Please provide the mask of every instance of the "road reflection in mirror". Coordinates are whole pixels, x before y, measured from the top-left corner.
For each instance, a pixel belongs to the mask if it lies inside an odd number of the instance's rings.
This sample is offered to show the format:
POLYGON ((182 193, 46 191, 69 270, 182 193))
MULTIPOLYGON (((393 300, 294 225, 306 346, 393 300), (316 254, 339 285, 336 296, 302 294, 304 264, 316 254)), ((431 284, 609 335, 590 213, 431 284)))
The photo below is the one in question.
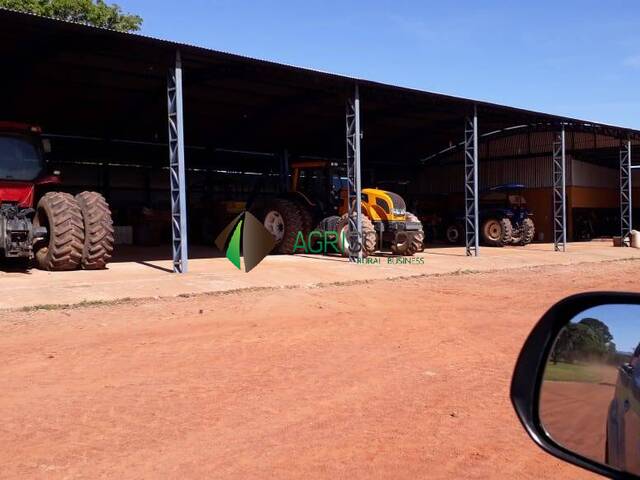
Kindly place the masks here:
POLYGON ((558 444, 578 454, 601 463, 605 463, 619 470, 640 474, 640 305, 611 304, 591 308, 576 316, 561 330, 548 357, 541 388, 539 409, 541 422, 548 435, 558 444))

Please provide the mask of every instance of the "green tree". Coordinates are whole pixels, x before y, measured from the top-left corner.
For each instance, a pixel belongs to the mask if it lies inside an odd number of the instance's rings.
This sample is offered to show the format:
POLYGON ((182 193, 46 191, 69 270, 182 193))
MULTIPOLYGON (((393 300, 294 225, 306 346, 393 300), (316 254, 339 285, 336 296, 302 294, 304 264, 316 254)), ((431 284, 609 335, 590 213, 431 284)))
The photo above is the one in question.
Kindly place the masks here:
POLYGON ((140 30, 143 20, 140 16, 126 13, 116 4, 108 4, 103 0, 0 0, 0 7, 22 12, 26 12, 67 21, 71 21, 126 32, 140 30))
POLYGON ((602 359, 608 354, 612 338, 607 327, 599 321, 594 319, 585 319, 588 320, 595 320, 596 323, 588 321, 568 324, 561 332, 555 344, 550 356, 550 360, 554 363, 560 361, 573 362, 577 360, 602 359), (606 338, 610 339, 605 341, 606 338))
POLYGON ((613 337, 610 332, 608 326, 601 321, 597 319, 593 318, 584 318, 578 323, 582 324, 587 325, 593 329, 598 335, 603 343, 607 344, 613 340, 613 337))

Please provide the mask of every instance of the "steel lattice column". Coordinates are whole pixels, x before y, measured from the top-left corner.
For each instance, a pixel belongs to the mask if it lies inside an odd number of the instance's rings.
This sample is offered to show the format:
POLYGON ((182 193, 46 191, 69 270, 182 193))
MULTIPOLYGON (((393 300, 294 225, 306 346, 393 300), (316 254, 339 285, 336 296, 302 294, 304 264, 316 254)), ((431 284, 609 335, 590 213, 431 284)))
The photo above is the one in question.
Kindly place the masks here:
POLYGON ((361 139, 360 116, 360 102, 358 85, 356 83, 354 97, 347 100, 346 111, 346 145, 348 204, 348 228, 347 237, 349 248, 349 260, 354 262, 362 259, 362 214, 360 206, 361 198, 361 139))
POLYGON ((173 271, 179 273, 186 273, 188 269, 188 249, 185 176, 185 164, 183 122, 182 77, 182 69, 180 52, 176 51, 175 67, 169 69, 167 86, 168 106, 168 127, 170 174, 171 207, 172 217, 172 239, 173 271))
POLYGON ((620 154, 620 209, 621 229, 622 245, 629 245, 629 235, 632 229, 632 183, 631 176, 632 172, 631 159, 631 142, 628 140, 621 143, 620 154))
POLYGON ((561 132, 555 134, 553 145, 553 208, 554 218, 553 222, 554 234, 554 251, 566 251, 566 185, 565 170, 566 166, 565 145, 565 131, 563 126, 561 132))
POLYGON ((464 142, 465 193, 465 234, 466 254, 469 256, 477 256, 479 252, 478 221, 478 138, 477 115, 474 111, 474 117, 465 119, 464 142))

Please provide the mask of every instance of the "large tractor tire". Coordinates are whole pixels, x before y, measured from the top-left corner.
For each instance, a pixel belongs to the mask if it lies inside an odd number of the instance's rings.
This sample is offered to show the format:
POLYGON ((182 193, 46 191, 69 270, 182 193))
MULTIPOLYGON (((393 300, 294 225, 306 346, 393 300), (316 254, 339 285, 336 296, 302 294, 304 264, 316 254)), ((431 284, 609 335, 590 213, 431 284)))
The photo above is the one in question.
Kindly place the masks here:
POLYGON ((406 212, 406 221, 420 223, 420 228, 414 236, 413 243, 413 247, 416 248, 416 252, 420 252, 424 251, 424 242, 425 236, 423 227, 421 222, 418 217, 414 214, 410 212, 406 212))
POLYGON ((265 207, 259 217, 265 227, 271 234, 274 238, 276 244, 274 248, 274 252, 284 254, 303 253, 302 251, 294 252, 295 243, 298 232, 304 232, 304 215, 299 205, 289 200, 283 199, 272 199, 265 207))
MULTIPOLYGON (((337 226, 340 220, 341 216, 334 215, 322 219, 316 227, 314 231, 322 232, 323 238, 325 238, 332 242, 334 242, 336 238, 337 226)), ((310 246, 316 249, 317 247, 317 243, 321 240, 314 236, 314 243, 310 246)))
POLYGON ((532 242, 534 237, 535 231, 535 227, 531 218, 526 218, 518 228, 514 228, 512 234, 511 243, 514 245, 524 246, 532 242))
POLYGON ((341 217, 336 215, 333 215, 322 219, 316 228, 316 230, 324 232, 326 231, 337 232, 337 226, 339 221, 341 217))
POLYGON ((114 243, 114 232, 110 209, 105 199, 101 194, 96 192, 84 191, 79 194, 75 197, 81 210, 84 224, 85 237, 81 265, 83 269, 92 270, 105 268, 112 255, 114 243))
POLYGON ((452 245, 458 245, 464 243, 465 233, 465 229, 463 224, 457 222, 446 227, 445 238, 447 242, 452 245))
MULTIPOLYGON (((424 250, 423 244, 424 238, 424 233, 421 226, 421 229, 415 232, 399 232, 391 246, 391 251, 396 255, 411 256, 419 252, 424 250)), ((407 212, 406 215, 406 220, 410 222, 419 222, 419 219, 414 214, 407 212)))
POLYGON ((522 244, 525 245, 529 244, 533 241, 535 234, 535 226, 533 220, 530 218, 528 218, 523 221, 522 230, 523 233, 522 238, 522 244))
POLYGON ((522 241, 523 235, 523 231, 522 226, 520 227, 513 227, 512 229, 511 244, 517 246, 523 245, 522 241))
MULTIPOLYGON (((314 217, 312 212, 310 208, 302 201, 298 201, 296 204, 300 212, 302 221, 302 226, 301 230, 304 236, 305 242, 309 240, 309 236, 310 232, 314 229, 314 217)), ((316 250, 318 246, 318 240, 317 236, 313 236, 307 246, 307 249, 310 253, 311 249, 316 250)))
POLYGON ((58 192, 48 192, 38 202, 33 223, 33 227, 47 227, 47 237, 43 240, 38 241, 34 246, 35 255, 38 267, 43 270, 56 271, 74 270, 79 267, 82 261, 85 236, 81 209, 74 197, 68 193, 58 192))
POLYGON ((503 218, 489 218, 483 222, 481 230, 483 239, 486 244, 490 246, 502 247, 511 243, 512 235, 513 231, 511 221, 507 217, 503 218))
MULTIPOLYGON (((369 218, 362 214, 362 233, 363 237, 362 242, 362 247, 363 257, 366 257, 375 253, 376 249, 377 236, 373 224, 369 218)), ((337 223, 336 229, 338 236, 338 247, 344 257, 349 255, 350 248, 348 240, 348 214, 344 214, 337 223)))
POLYGON ((305 240, 307 238, 309 233, 313 230, 314 226, 314 220, 312 212, 301 200, 296 203, 300 212, 302 221, 302 230, 305 236, 305 240))

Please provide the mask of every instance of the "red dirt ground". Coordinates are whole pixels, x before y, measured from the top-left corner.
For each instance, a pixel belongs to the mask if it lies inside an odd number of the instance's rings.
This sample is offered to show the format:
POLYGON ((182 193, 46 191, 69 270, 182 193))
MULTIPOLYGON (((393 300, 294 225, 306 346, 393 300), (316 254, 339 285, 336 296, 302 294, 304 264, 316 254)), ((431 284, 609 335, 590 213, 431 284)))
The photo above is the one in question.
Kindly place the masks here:
MULTIPOLYGON (((0 470, 2 478, 261 478, 590 478, 589 474, 545 454, 530 441, 515 418, 508 396, 511 372, 519 349, 535 321, 555 300, 578 291, 615 288, 621 278, 637 278, 638 262, 618 262, 488 273, 373 282, 367 284, 309 289, 260 291, 61 310, 4 313, 0 315, 0 413, 0 470)), ((640 290, 636 283, 628 282, 629 289, 640 290)))
POLYGON ((544 382, 542 388, 540 406, 541 421, 549 435, 561 445, 584 456, 600 462, 604 462, 607 414, 610 404, 615 394, 615 383, 606 383, 602 384, 571 382, 544 382))

